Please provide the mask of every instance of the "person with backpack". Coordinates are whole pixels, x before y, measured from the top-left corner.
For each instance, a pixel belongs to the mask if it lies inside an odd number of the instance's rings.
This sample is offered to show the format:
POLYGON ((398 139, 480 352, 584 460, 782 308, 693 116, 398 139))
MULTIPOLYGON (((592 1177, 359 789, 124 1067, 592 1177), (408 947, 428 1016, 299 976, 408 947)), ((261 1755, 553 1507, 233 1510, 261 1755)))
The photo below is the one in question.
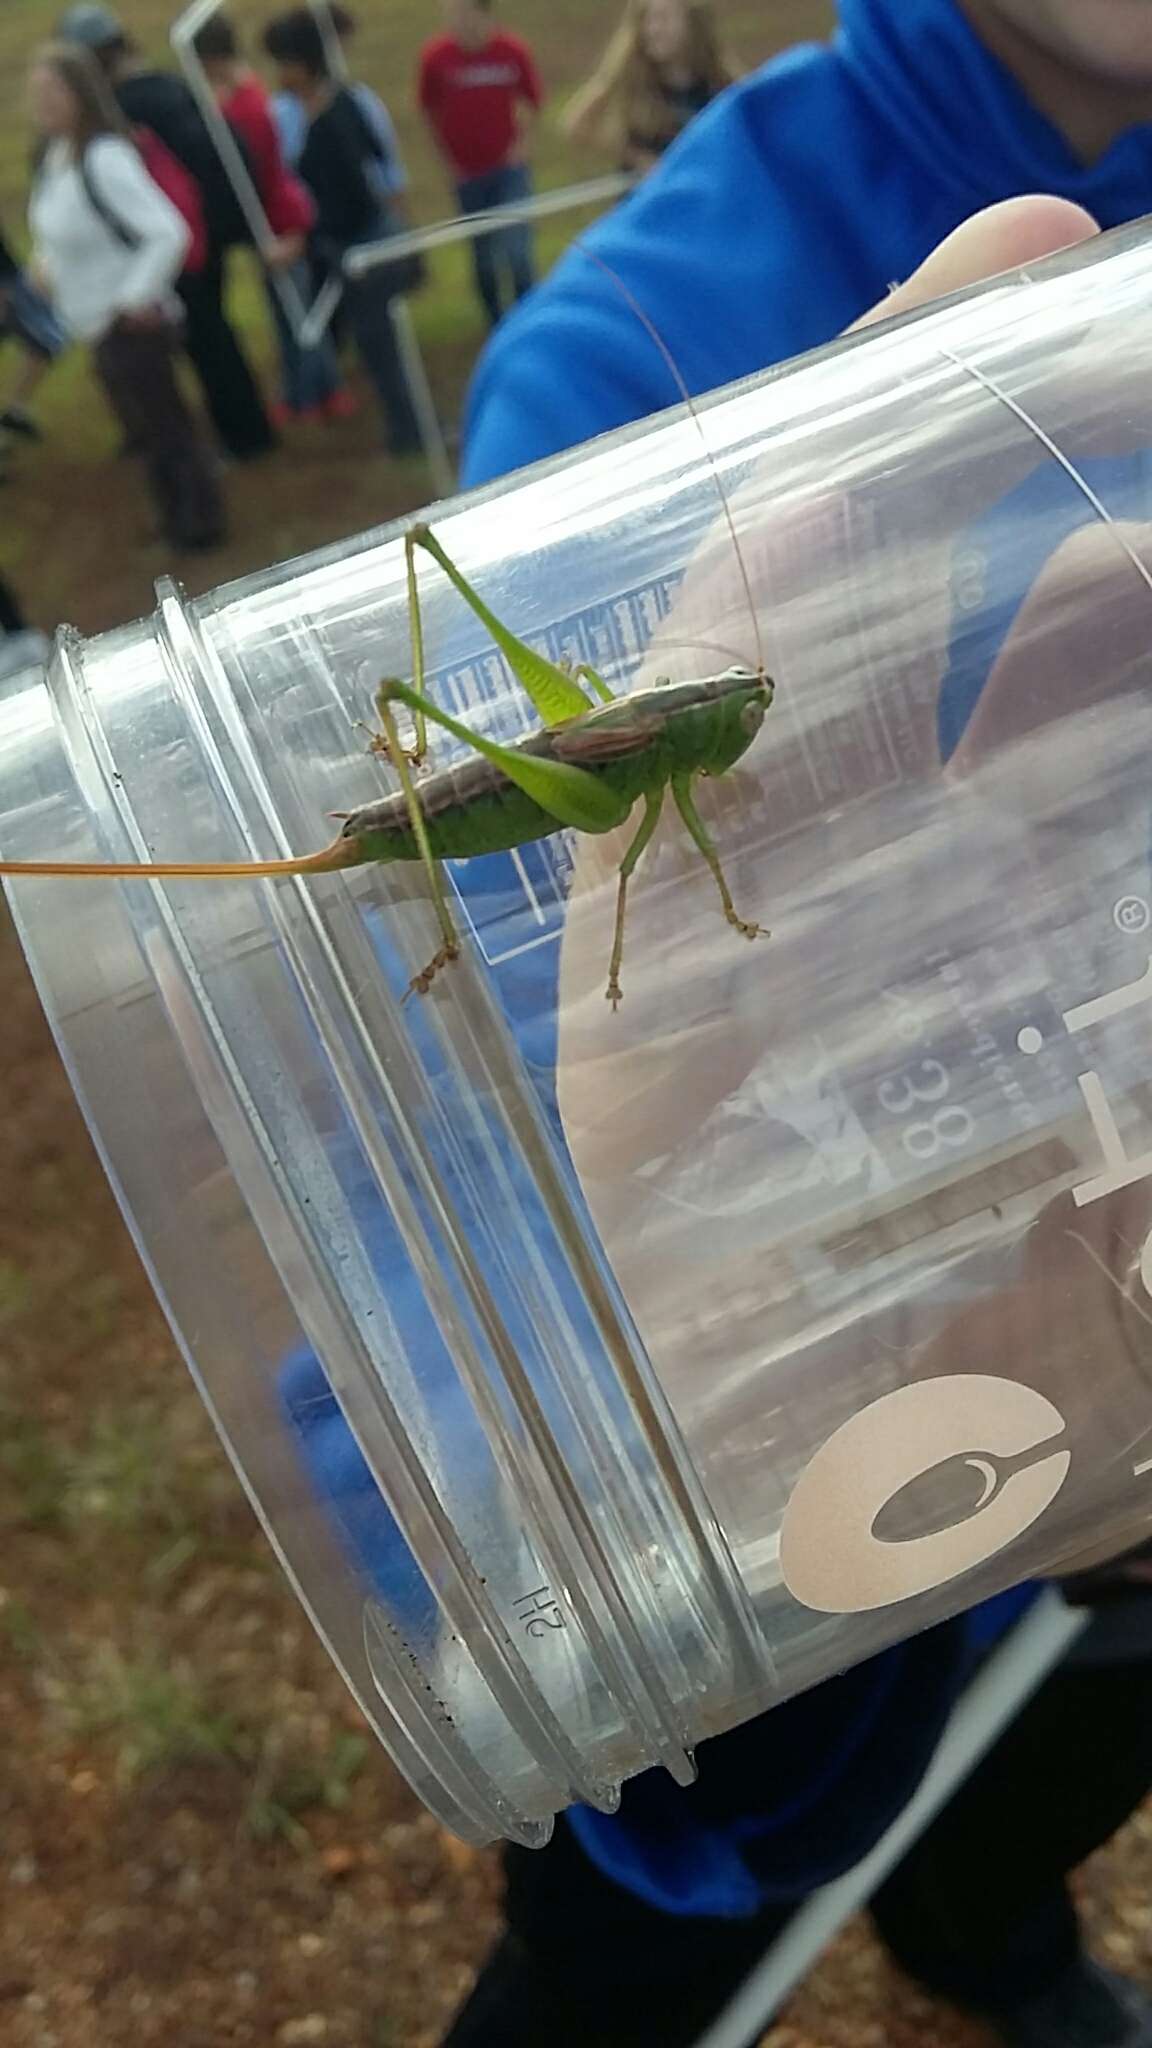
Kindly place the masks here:
MULTIPOLYGON (((277 66, 280 87, 297 101, 307 122, 297 166, 315 201, 318 214, 313 246, 328 274, 338 274, 349 249, 385 239, 397 226, 379 181, 383 156, 380 142, 353 89, 332 79, 321 27, 308 9, 298 9, 274 19, 265 30, 264 47, 277 66)), ((393 266, 379 265, 361 276, 344 278, 344 301, 350 333, 382 407, 390 452, 399 457, 419 453, 422 445, 389 308, 399 283, 393 266)))
POLYGON ((291 280, 304 306, 313 296, 311 272, 306 253, 316 205, 286 160, 270 95, 254 71, 244 62, 234 27, 226 15, 217 12, 196 34, 193 45, 226 120, 247 144, 255 187, 276 242, 261 251, 266 270, 268 302, 281 349, 282 396, 272 413, 277 426, 298 418, 341 419, 356 411, 354 396, 343 381, 334 344, 327 336, 310 348, 301 347, 272 273, 278 269, 291 280))
MULTIPOLYGON (((186 83, 174 74, 152 69, 142 61, 116 14, 104 5, 84 4, 69 8, 58 26, 61 39, 90 51, 104 72, 146 158, 154 140, 195 180, 206 240, 203 262, 188 265, 177 282, 185 313, 185 345, 200 382, 218 437, 228 454, 238 461, 258 458, 276 445, 276 436, 250 366, 223 306, 227 248, 252 239, 240 204, 199 106, 186 83)), ((166 185, 156 163, 148 162, 154 178, 166 185)))
POLYGON ((93 364, 114 410, 143 456, 165 539, 177 550, 201 550, 217 545, 224 534, 224 515, 214 461, 184 401, 175 371, 183 317, 175 286, 190 247, 190 232, 180 212, 151 177, 99 66, 88 52, 72 44, 49 45, 35 61, 30 76, 30 101, 45 144, 29 208, 35 268, 64 327, 92 349, 93 364))

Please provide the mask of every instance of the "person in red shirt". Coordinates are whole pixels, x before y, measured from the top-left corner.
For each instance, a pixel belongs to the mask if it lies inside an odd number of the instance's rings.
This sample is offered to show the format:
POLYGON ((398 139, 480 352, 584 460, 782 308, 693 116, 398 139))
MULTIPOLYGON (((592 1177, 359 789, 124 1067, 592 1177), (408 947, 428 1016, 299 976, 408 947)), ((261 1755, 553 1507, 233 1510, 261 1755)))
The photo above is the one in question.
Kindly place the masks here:
MULTIPOLYGON (((526 198, 532 192, 527 147, 532 117, 543 97, 533 56, 526 43, 490 20, 489 0, 447 0, 448 32, 431 39, 420 52, 418 99, 452 179, 460 212, 470 214, 526 198)), ((523 223, 473 238, 475 285, 491 324, 495 327, 503 310, 505 278, 515 299, 522 298, 535 282, 531 230, 523 223)))
POLYGON ((309 235, 315 223, 316 206, 309 192, 285 161, 269 93, 255 72, 244 63, 233 26, 218 13, 195 35, 194 45, 224 117, 244 143, 254 184, 275 239, 261 254, 267 267, 268 299, 281 348, 282 398, 271 411, 278 427, 293 418, 342 418, 355 410, 354 398, 343 382, 335 349, 327 339, 310 349, 301 348, 272 272, 288 274, 305 304, 312 298, 312 276, 306 257, 309 235))

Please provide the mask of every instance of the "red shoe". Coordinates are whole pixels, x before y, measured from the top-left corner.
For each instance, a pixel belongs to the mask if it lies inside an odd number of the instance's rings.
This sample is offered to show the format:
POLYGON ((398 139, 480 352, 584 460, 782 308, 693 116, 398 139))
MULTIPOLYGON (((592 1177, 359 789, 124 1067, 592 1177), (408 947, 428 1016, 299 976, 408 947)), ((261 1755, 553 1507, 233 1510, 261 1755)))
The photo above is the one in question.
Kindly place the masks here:
POLYGON ((308 424, 322 421, 328 416, 325 406, 321 404, 297 408, 291 406, 282 400, 268 407, 269 416, 278 431, 282 431, 285 426, 300 423, 308 424))
POLYGON ((349 387, 340 387, 328 397, 321 409, 323 416, 329 420, 340 420, 354 417, 359 411, 359 400, 349 387))

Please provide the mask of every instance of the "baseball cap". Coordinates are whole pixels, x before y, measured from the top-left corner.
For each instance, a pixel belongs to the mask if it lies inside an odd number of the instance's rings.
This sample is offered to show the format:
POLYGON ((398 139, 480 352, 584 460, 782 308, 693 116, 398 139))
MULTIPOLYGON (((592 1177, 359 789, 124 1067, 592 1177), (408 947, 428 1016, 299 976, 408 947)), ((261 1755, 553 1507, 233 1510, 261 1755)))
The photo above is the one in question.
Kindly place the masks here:
POLYGON ((95 51, 126 39, 121 21, 112 9, 98 4, 81 4, 70 7, 61 18, 57 26, 57 34, 61 39, 95 51))

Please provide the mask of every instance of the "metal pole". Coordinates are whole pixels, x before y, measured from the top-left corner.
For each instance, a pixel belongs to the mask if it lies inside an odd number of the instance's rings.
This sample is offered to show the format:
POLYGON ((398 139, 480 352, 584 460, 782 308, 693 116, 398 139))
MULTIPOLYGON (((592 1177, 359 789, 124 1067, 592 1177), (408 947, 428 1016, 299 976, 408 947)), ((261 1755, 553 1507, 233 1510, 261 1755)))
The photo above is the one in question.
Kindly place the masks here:
POLYGON ((947 1725, 928 1770, 911 1799, 870 1852, 842 1877, 816 1891, 800 1908, 721 2015, 697 2042, 697 2048, 746 2048, 767 2028, 782 2004, 841 1927, 863 1905, 957 1789, 1086 1625, 1088 1614, 1069 1608, 1054 1590, 1046 1590, 987 1661, 962 1697, 947 1725))
POLYGON ((604 205, 620 197, 633 187, 636 179, 624 174, 615 174, 576 185, 548 191, 475 214, 455 216, 425 228, 414 229, 349 251, 343 264, 347 275, 359 275, 395 258, 428 251, 462 240, 496 232, 511 225, 535 221, 551 215, 588 206, 604 205))
POLYGON ((395 335, 402 369, 408 388, 423 448, 437 495, 445 499, 453 494, 456 482, 455 472, 449 457, 410 310, 405 297, 399 296, 389 301, 388 312, 395 335))
POLYGON ((324 47, 325 59, 330 77, 346 82, 349 75, 347 59, 343 44, 336 29, 330 0, 309 0, 309 7, 317 22, 324 47))

